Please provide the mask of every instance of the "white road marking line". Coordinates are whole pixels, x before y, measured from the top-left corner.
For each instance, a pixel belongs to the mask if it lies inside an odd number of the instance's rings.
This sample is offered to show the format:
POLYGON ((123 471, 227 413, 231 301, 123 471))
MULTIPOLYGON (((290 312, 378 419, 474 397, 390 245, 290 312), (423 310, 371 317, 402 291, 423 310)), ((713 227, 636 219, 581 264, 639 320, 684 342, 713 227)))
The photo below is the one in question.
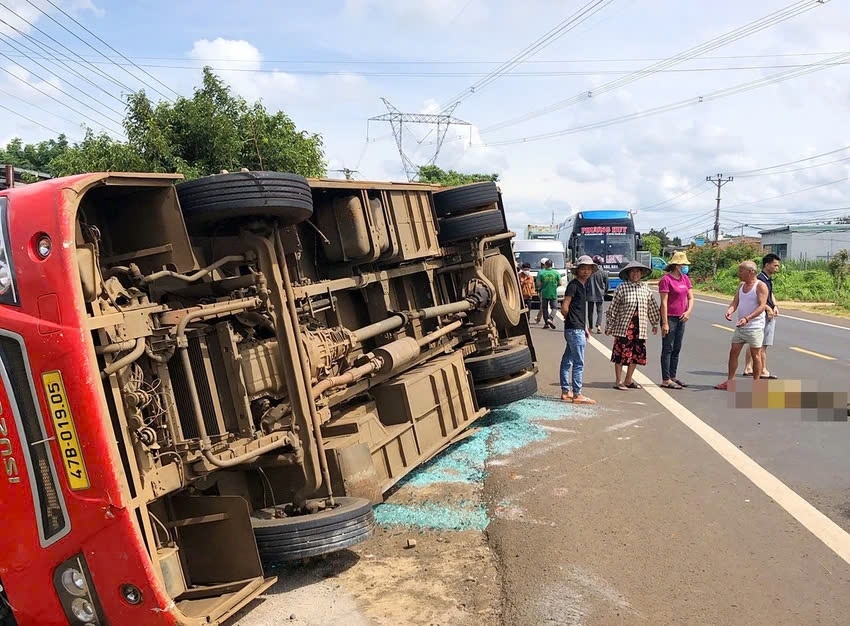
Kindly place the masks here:
MULTIPOLYGON (((780 313, 778 319, 789 319, 838 329, 846 331, 850 331, 850 327, 837 325, 803 318, 787 315, 780 313)), ((728 306, 728 303, 722 302, 718 302, 697 298, 695 298, 695 301, 723 306, 728 306)))
POLYGON ((544 430, 554 432, 574 434, 578 432, 576 430, 547 425, 538 424, 540 428, 544 430))
POLYGON ((729 331, 730 332, 734 332, 734 329, 730 327, 718 324, 713 323, 712 326, 720 329, 729 331))
MULTIPOLYGON (((682 423, 690 429, 736 469, 746 477, 842 559, 850 565, 850 535, 840 527, 774 476, 745 454, 732 443, 665 392, 641 372, 635 371, 634 377, 648 393, 682 423)), ((589 343, 606 357, 610 358, 611 352, 600 342, 591 336, 589 343)))
POLYGON ((790 349, 800 353, 805 354, 827 360, 834 361, 838 358, 805 349, 800 347, 790 346, 790 349))
POLYGON ((616 424, 609 426, 605 428, 605 432, 611 432, 625 428, 641 422, 645 418, 638 418, 629 420, 616 424))

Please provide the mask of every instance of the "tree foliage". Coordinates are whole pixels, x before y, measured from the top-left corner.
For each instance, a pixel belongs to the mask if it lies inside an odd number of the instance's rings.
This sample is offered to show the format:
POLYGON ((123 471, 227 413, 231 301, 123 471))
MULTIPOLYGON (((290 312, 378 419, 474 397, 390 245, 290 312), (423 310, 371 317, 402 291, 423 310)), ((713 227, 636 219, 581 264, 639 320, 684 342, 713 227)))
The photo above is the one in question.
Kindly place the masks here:
POLYGON ((845 288, 850 277, 850 252, 846 249, 842 249, 835 254, 829 261, 828 267, 835 283, 836 290, 842 293, 845 288))
POLYGON ((643 235, 642 239, 645 240, 647 236, 656 237, 660 243, 661 249, 663 249, 672 244, 672 240, 666 230, 666 228, 659 229, 661 230, 652 229, 643 235))
POLYGON ((143 91, 129 95, 124 125, 128 141, 119 141, 104 133, 96 134, 88 129, 82 142, 70 145, 65 137, 33 145, 23 145, 19 139, 13 140, 5 150, 6 162, 20 167, 36 169, 58 176, 91 171, 128 171, 179 172, 190 178, 218 173, 223 169, 277 170, 315 177, 327 173, 321 135, 298 130, 292 120, 283 112, 269 113, 260 102, 250 104, 236 95, 208 68, 204 68, 202 83, 190 98, 179 98, 173 103, 152 103, 143 91))
POLYGON ((650 251, 652 256, 661 256, 662 244, 660 238, 655 235, 645 235, 640 238, 644 249, 650 251))
POLYGON ((713 276, 715 263, 718 271, 733 267, 745 260, 755 260, 759 265, 763 253, 760 247, 752 244, 734 244, 722 249, 714 246, 703 246, 699 247, 693 246, 686 252, 691 263, 688 275, 698 279, 704 279, 713 276))
POLYGON ((491 174, 466 174, 451 170, 445 171, 435 165, 419 166, 418 175, 419 181, 444 186, 455 186, 477 182, 498 181, 499 174, 495 173, 491 174))

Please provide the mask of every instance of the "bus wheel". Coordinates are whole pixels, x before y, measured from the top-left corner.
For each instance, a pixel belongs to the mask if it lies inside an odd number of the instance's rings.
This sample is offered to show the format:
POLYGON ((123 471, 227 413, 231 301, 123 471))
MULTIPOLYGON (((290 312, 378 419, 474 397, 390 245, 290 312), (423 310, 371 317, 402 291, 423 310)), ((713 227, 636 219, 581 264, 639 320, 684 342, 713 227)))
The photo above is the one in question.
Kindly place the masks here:
POLYGON ((496 209, 491 209, 468 214, 444 218, 439 221, 439 242, 444 245, 451 243, 505 232, 507 230, 504 218, 500 210, 496 209))
POLYGON ((257 217, 268 217, 276 219, 284 226, 297 224, 311 217, 313 213, 312 191, 304 177, 287 173, 258 171, 254 172, 239 172, 209 176, 181 183, 176 186, 181 208, 188 226, 194 229, 201 229, 214 223, 236 218, 257 217))
POLYGON ((531 368, 533 364, 531 353, 527 345, 519 344, 505 344, 498 347, 488 354, 474 356, 466 359, 465 364, 473 379, 476 383, 489 381, 506 377, 531 368))
POLYGON ((500 254, 485 259, 483 269, 485 275, 495 288, 496 296, 493 311, 493 318, 499 327, 514 327, 518 325, 521 319, 522 301, 517 282, 516 272, 510 261, 504 255, 500 254))
POLYGON ((530 371, 506 380, 478 385, 474 388, 479 407, 496 407, 508 404, 528 397, 537 392, 536 372, 530 371))
POLYGON ((495 182, 487 181, 439 191, 434 193, 434 201, 436 216, 441 217, 451 214, 459 214, 490 206, 499 202, 499 192, 495 182))
MULTIPOLYGON (((253 528, 261 560, 266 567, 275 563, 312 557, 344 549, 370 538, 374 532, 375 520, 371 501, 365 498, 335 497, 336 507, 309 514, 285 516, 286 507, 282 505, 254 511, 251 516, 253 528)), ((323 501, 314 500, 307 503, 315 507, 323 501)))

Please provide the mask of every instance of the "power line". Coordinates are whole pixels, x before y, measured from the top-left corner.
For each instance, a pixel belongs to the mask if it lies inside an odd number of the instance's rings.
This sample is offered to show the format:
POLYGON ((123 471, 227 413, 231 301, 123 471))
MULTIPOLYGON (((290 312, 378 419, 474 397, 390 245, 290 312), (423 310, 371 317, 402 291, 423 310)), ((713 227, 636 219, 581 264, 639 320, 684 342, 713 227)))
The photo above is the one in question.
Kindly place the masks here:
POLYGON ((766 77, 750 81, 703 95, 682 100, 672 103, 602 121, 536 135, 515 139, 492 142, 481 145, 490 146, 508 145, 543 140, 596 129, 672 111, 756 89, 773 84, 825 69, 834 65, 834 61, 844 61, 850 59, 850 52, 822 62, 813 63, 802 68, 779 73, 766 77))
POLYGON ((24 115, 17 111, 5 106, 0 103, 0 108, 1 108, 38 126, 45 129, 58 136, 62 134, 58 131, 39 122, 31 118, 24 115))
MULTIPOLYGON (((673 202, 675 200, 680 197, 690 193, 695 189, 703 185, 706 181, 702 181, 692 186, 680 193, 665 200, 655 204, 643 207, 639 207, 637 211, 644 211, 652 209, 669 203, 678 204, 679 202, 673 202)), ((695 197, 701 194, 696 194, 692 197, 695 197)), ((685 199, 680 202, 688 200, 689 199, 685 199)), ((704 191, 700 193, 704 193, 704 191)))
POLYGON ((578 26, 587 19, 610 4, 613 0, 591 0, 562 22, 505 62, 486 76, 447 101, 440 111, 444 112, 449 108, 456 105, 465 98, 495 81, 500 76, 549 45, 578 26))
MULTIPOLYGON (((823 157, 850 149, 849 145, 834 150, 793 161, 778 164, 761 168, 739 172, 733 175, 740 177, 750 177, 776 174, 772 172, 766 172, 769 170, 797 164, 823 157)), ((850 157, 840 159, 825 163, 812 165, 807 167, 788 170, 788 172, 798 171, 802 169, 806 169, 843 161, 850 159, 850 157)))
MULTIPOLYGON (((81 89, 70 83, 70 81, 66 81, 67 84, 98 104, 99 105, 119 115, 123 115, 123 111, 119 111, 112 107, 102 103, 92 96, 87 93, 84 89, 81 89)), ((0 38, 8 45, 14 49, 19 50, 9 37, 0 33, 0 38)), ((51 69, 31 57, 30 61, 36 65, 49 73, 54 73, 51 69)), ((99 89, 100 87, 91 81, 84 77, 82 78, 99 89)), ((118 121, 111 118, 107 118, 114 122, 118 121)), ((3 56, 9 58, 4 52, 3 56)), ((23 67, 20 63, 16 63, 20 66, 23 67)), ((5 23, 0 18, 0 22, 5 23)), ((115 97, 110 94, 108 95, 115 97)))
MULTIPOLYGON (((346 59, 316 60, 312 59, 290 60, 261 60, 262 64, 333 65, 501 65, 505 61, 471 60, 453 60, 435 59, 431 60, 385 59, 362 59, 358 60, 346 59)), ((849 51, 831 51, 827 52, 810 52, 740 55, 703 55, 693 58, 711 60, 762 59, 819 56, 831 56, 849 51)), ((634 57, 630 58, 598 58, 582 59, 538 60, 528 59, 522 64, 559 64, 582 63, 618 63, 660 61, 665 58, 653 57, 634 57)), ((137 60, 185 61, 186 57, 148 56, 133 56, 137 60)), ((206 63, 218 62, 237 63, 257 63, 252 59, 208 58, 203 60, 206 63)), ((92 60, 98 58, 93 56, 79 55, 82 60, 92 60)), ((160 67, 156 66, 142 65, 142 67, 160 67)))
MULTIPOLYGON (((83 57, 79 55, 49 34, 1 2, 0 6, 6 10, 34 30, 40 33, 48 39, 74 56, 82 63, 88 64, 93 72, 106 79, 128 92, 134 91, 129 87, 108 74, 83 57)), ((43 46, 54 52, 54 54, 61 55, 52 47, 42 42, 38 42, 43 46)), ((66 57, 67 60, 74 60, 70 57, 66 57)))
MULTIPOLYGON (((58 65, 60 64, 70 72, 124 105, 125 104, 121 99, 77 71, 67 64, 61 59, 53 59, 46 55, 34 51, 32 47, 28 46, 20 40, 19 45, 25 48, 29 54, 22 54, 23 57, 38 63, 34 59, 40 58, 44 60, 48 60, 58 65)), ((0 18, 0 23, 10 28, 26 39, 31 41, 42 50, 48 49, 40 43, 41 42, 0 18)), ((16 50, 18 50, 10 37, 0 34, 9 46, 16 50)), ((16 56, 11 54, 8 56, 16 56)), ((117 113, 121 113, 112 109, 117 113)))
MULTIPOLYGON (((32 0, 26 0, 26 2, 74 37, 96 52, 105 59, 110 60, 105 54, 68 28, 47 12, 32 2, 32 0)), ((54 8, 108 48, 133 65, 133 62, 99 37, 54 3, 52 0, 45 0, 54 8)), ((131 72, 125 68, 121 68, 128 74, 150 88, 155 92, 167 100, 172 101, 169 97, 142 79, 140 79, 131 72)), ((163 86, 179 96, 179 95, 143 69, 141 71, 163 86)))
POLYGON ((78 125, 79 121, 70 120, 57 114, 50 110, 28 101, 4 90, 0 90, 0 93, 7 98, 11 98, 21 102, 30 108, 39 110, 55 117, 60 120, 72 125, 78 125))
POLYGON ((793 195, 800 193, 850 180, 850 176, 843 178, 786 193, 770 197, 763 198, 752 201, 731 205, 726 207, 727 213, 734 214, 751 214, 748 212, 729 212, 729 208, 736 208, 744 206, 748 206, 793 195))
MULTIPOLYGON (((122 131, 117 131, 86 114, 72 107, 66 103, 3 67, 0 67, 0 71, 2 71, 31 88, 84 118, 103 128, 115 132, 120 135, 122 131)), ((49 82, 11 59, 8 59, 39 80, 43 83, 50 84, 49 82)), ((56 88, 62 94, 86 107, 90 106, 89 105, 70 94, 60 89, 56 88)), ((105 118, 116 122, 104 114, 100 114, 105 118)), ((1 51, 0 56, 8 58, 1 51)))
POLYGON ((630 74, 622 78, 606 83, 595 89, 581 92, 571 97, 517 117, 492 125, 482 130, 481 133, 487 133, 520 123, 561 109, 613 90, 653 74, 661 70, 694 58, 707 52, 729 44, 761 31, 824 4, 826 0, 801 0, 736 29, 630 74))
MULTIPOLYGON (((275 68, 239 68, 212 66, 208 64, 187 65, 148 64, 142 63, 137 67, 193 71, 198 71, 207 67, 217 72, 251 73, 262 74, 283 71, 288 74, 314 76, 351 76, 352 70, 323 70, 293 69, 279 70, 275 68)), ((619 75, 632 74, 631 70, 587 69, 568 71, 512 71, 501 74, 502 78, 542 78, 574 76, 619 75)), ((357 75, 367 77, 430 78, 451 78, 489 76, 488 72, 410 71, 358 71, 357 75)), ((659 69, 657 73, 695 73, 762 70, 771 69, 787 69, 804 67, 808 64, 798 63, 794 64, 680 68, 659 69)), ((123 67, 130 65, 126 63, 99 61, 89 61, 95 64, 108 64, 123 67)), ((35 55, 36 59, 57 60, 52 57, 45 55, 35 55)), ((24 58, 33 58, 33 55, 19 55, 24 58)), ((834 65, 846 65, 850 62, 843 62, 834 65)))

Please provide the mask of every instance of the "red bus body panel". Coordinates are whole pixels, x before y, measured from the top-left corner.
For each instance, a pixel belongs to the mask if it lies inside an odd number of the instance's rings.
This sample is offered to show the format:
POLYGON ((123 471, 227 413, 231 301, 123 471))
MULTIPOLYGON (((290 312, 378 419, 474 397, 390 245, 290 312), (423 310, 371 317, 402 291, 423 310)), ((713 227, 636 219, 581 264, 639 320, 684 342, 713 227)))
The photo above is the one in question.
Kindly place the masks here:
POLYGON ((71 530, 46 548, 40 544, 32 493, 23 458, 23 433, 18 433, 11 412, 8 392, 0 388, 2 412, 21 482, 13 482, 0 470, 0 504, 3 510, 4 530, 0 535, 0 577, 19 625, 68 624, 53 584, 54 569, 68 557, 83 554, 103 611, 103 619, 110 624, 191 624, 178 613, 157 577, 138 529, 127 508, 122 465, 115 446, 110 416, 104 400, 99 370, 90 333, 86 325, 86 313, 78 275, 75 240, 76 195, 83 189, 106 179, 108 174, 88 174, 13 188, 0 194, 8 198, 7 223, 20 306, 0 305, 0 328, 20 336, 25 344, 34 387, 48 438, 55 437, 41 375, 54 370, 61 371, 91 487, 77 492, 71 490, 57 443, 49 442, 71 530), (123 600, 118 590, 123 583, 132 583, 142 591, 143 601, 133 607, 123 600), (34 252, 35 236, 45 232, 52 240, 52 253, 43 261, 34 252))

